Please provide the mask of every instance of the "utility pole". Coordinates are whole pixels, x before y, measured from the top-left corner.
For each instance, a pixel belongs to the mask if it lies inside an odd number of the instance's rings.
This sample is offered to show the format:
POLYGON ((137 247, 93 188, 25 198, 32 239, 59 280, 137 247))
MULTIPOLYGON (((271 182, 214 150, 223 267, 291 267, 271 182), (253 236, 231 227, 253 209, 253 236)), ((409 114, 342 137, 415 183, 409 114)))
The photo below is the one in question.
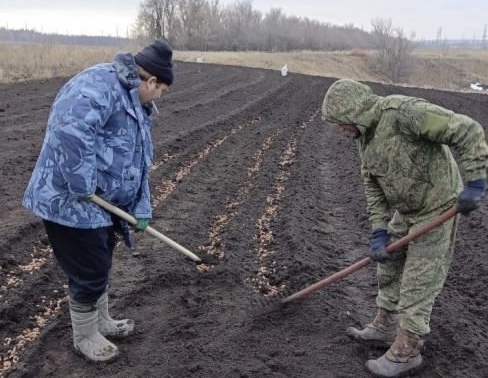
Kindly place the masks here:
POLYGON ((484 27, 483 35, 482 40, 482 45, 483 49, 486 49, 487 47, 487 24, 485 24, 484 27))

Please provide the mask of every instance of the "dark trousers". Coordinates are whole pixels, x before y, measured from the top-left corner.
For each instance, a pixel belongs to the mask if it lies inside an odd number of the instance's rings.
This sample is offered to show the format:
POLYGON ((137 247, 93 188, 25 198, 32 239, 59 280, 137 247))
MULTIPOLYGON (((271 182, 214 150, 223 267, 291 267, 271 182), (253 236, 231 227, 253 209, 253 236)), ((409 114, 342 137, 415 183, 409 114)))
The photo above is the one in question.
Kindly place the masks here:
POLYGON ((44 225, 55 256, 62 269, 68 277, 69 281, 69 292, 71 299, 81 303, 92 303, 97 301, 100 296, 104 293, 108 285, 109 278, 109 274, 112 264, 112 258, 115 245, 115 237, 113 227, 111 226, 93 229, 83 229, 64 226, 50 221, 44 220, 44 225))

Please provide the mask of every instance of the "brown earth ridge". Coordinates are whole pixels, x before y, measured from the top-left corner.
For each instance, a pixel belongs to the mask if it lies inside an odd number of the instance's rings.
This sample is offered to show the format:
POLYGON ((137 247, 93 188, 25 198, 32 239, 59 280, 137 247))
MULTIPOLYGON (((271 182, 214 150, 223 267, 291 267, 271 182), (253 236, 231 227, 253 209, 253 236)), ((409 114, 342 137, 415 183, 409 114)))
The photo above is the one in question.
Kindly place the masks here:
MULTIPOLYGON (((136 320, 136 333, 128 339, 116 341, 122 356, 112 364, 89 364, 73 353, 64 276, 53 260, 40 220, 22 208, 21 199, 44 137, 49 108, 65 78, 0 85, 0 195, 0 224, 3 236, 0 243, 0 376, 18 377, 276 377, 369 377, 363 366, 366 359, 382 355, 383 349, 370 349, 350 341, 343 333, 348 325, 365 325, 375 314, 376 283, 374 265, 271 316, 254 317, 252 311, 261 300, 301 289, 366 256, 369 229, 355 143, 321 120, 320 107, 325 92, 334 79, 293 74, 283 78, 278 71, 178 62, 176 81, 169 94, 158 103, 160 113, 154 123, 155 164, 151 181, 154 210, 153 227, 198 255, 219 257, 220 263, 200 270, 179 252, 145 234, 135 234, 135 255, 121 246, 116 248, 110 293, 112 317, 127 316, 136 320)), ((462 218, 451 272, 432 313, 431 330, 424 353, 425 363, 417 377, 488 377, 488 276, 488 260, 486 256, 488 208, 485 204, 469 218, 462 218)), ((395 93, 421 97, 476 119, 484 126, 488 125, 487 97, 482 95, 371 84, 380 96, 395 93)))

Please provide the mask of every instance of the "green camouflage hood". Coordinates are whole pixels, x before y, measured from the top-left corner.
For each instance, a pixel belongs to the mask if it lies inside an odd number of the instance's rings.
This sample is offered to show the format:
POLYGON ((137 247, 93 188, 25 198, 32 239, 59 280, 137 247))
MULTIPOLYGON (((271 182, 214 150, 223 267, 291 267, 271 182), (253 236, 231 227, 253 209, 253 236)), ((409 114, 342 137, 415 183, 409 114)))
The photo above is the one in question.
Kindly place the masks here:
POLYGON ((322 107, 322 119, 331 123, 352 124, 366 128, 377 124, 379 117, 378 96, 374 94, 369 86, 349 79, 340 79, 331 85, 325 96, 322 107))

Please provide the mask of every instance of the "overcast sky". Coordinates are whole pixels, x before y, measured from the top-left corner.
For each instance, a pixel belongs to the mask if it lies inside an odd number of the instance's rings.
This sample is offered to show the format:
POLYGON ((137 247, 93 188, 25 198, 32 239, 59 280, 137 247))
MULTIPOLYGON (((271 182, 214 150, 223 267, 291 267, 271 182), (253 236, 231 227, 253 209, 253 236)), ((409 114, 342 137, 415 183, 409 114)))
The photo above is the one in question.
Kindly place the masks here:
MULTIPOLYGON (((471 39, 482 37, 485 24, 488 23, 488 0, 300 0, 253 0, 253 8, 266 12, 273 8, 281 8, 285 14, 305 17, 337 25, 352 24, 370 31, 371 21, 375 18, 391 19, 394 26, 403 28, 406 33, 415 32, 417 38, 435 39, 438 31, 442 27, 442 37, 471 39)), ((45 32, 55 32, 64 34, 111 35, 126 36, 127 32, 135 20, 141 0, 0 0, 0 27, 7 27, 11 29, 27 28, 45 32)), ((234 4, 236 0, 219 0, 221 5, 234 4)))

